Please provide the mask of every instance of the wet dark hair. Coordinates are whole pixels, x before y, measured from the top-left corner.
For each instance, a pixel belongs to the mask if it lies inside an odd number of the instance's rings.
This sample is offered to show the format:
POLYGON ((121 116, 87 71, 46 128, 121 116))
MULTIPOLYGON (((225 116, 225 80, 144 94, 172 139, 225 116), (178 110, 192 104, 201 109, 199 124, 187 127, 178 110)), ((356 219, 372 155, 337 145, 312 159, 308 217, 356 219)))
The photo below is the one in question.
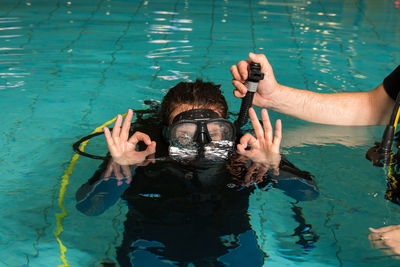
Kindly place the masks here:
POLYGON ((198 78, 194 83, 192 82, 180 82, 175 86, 170 89, 163 99, 161 106, 161 111, 162 121, 164 125, 168 125, 169 123, 171 113, 180 105, 184 104, 191 105, 201 108, 216 108, 223 118, 227 118, 228 106, 224 97, 220 89, 220 85, 216 85, 211 82, 204 82, 198 78))

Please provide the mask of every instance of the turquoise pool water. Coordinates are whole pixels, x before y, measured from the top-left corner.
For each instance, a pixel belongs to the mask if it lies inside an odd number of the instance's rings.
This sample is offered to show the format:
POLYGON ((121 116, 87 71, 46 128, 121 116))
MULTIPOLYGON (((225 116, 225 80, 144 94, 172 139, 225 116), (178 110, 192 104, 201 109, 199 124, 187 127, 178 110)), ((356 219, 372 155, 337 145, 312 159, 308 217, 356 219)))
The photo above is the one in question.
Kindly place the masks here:
MULTIPOLYGON (((88 158, 73 158, 72 144, 118 114, 125 113, 128 108, 145 108, 144 100, 161 100, 168 89, 180 81, 193 81, 198 77, 221 84, 231 110, 238 112, 241 103, 232 96, 230 66, 247 57, 249 51, 267 54, 279 83, 320 92, 360 91, 375 88, 400 62, 400 9, 397 1, 351 0, 306 1, 302 0, 268 1, 211 0, 135 1, 95 0, 75 1, 21 1, 1 0, 0 7, 0 103, 1 108, 0 193, 1 213, 0 236, 0 266, 98 266, 102 262, 116 262, 116 249, 121 243, 127 206, 122 200, 98 217, 89 217, 76 211, 75 191, 95 172, 99 162, 88 158)), ((260 266, 259 253, 264 251, 264 266, 397 266, 399 261, 371 248, 367 239, 368 228, 400 223, 400 207, 384 200, 386 183, 384 170, 374 167, 364 157, 366 151, 381 135, 384 127, 336 127, 310 124, 271 112, 272 119, 282 118, 283 124, 283 151, 291 162, 314 175, 321 194, 317 200, 297 203, 279 190, 256 190, 250 197, 248 211, 253 232, 249 231, 236 236, 240 246, 219 258, 222 263, 233 266, 260 266), (312 232, 318 239, 310 246, 303 246, 295 232, 299 225, 312 226, 312 232), (258 246, 250 244, 256 238, 258 246)), ((143 248, 160 245, 147 240, 138 245, 142 250, 135 255, 135 266, 166 266, 174 264, 158 257, 143 248)), ((87 146, 92 151, 106 151, 100 139, 87 146)))

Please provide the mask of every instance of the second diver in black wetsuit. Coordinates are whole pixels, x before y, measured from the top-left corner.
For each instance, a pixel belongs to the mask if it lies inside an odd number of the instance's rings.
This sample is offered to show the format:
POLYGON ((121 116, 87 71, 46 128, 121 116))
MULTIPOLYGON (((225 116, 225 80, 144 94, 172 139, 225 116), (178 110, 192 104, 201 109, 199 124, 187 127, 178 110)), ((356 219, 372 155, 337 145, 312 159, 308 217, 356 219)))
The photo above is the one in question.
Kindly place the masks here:
MULTIPOLYGON (((182 82, 169 90, 162 103, 160 113, 140 121, 136 121, 130 130, 133 113, 130 109, 121 129, 122 117, 118 117, 112 132, 105 128, 105 134, 111 157, 103 163, 93 177, 77 191, 77 210, 92 216, 101 214, 121 197, 128 205, 122 243, 117 249, 117 259, 120 266, 143 266, 140 257, 145 252, 150 253, 161 261, 168 261, 179 266, 186 266, 191 263, 197 266, 224 266, 224 257, 234 250, 243 249, 252 256, 246 259, 249 266, 262 266, 267 255, 258 247, 256 236, 249 222, 249 197, 256 187, 266 190, 272 187, 280 188, 288 195, 298 201, 315 199, 318 195, 318 190, 309 173, 301 171, 285 159, 280 159, 279 150, 281 135, 280 121, 276 123, 275 138, 266 110, 262 111, 263 129, 253 109, 249 112, 255 135, 247 134, 240 136, 235 133, 235 127, 227 118, 227 104, 218 86, 198 80, 194 83, 182 82), (239 242, 242 235, 249 237, 246 242, 239 242), (237 151, 233 148, 237 142, 237 151), (273 168, 273 173, 267 171, 273 168)), ((303 247, 311 247, 318 239, 297 208, 295 216, 300 225, 295 230, 303 247)))

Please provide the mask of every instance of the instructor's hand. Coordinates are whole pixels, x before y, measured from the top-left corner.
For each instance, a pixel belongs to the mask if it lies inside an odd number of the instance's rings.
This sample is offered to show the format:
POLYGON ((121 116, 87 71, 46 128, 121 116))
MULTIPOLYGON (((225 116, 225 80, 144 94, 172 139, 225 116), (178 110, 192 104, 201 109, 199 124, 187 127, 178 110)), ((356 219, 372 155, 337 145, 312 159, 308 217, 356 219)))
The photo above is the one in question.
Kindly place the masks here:
POLYGON ((253 104, 259 107, 269 108, 273 106, 274 93, 278 91, 280 86, 277 82, 274 75, 273 70, 265 55, 259 54, 249 53, 249 60, 243 60, 239 62, 235 65, 231 66, 230 70, 233 78, 232 83, 235 88, 234 92, 235 97, 241 98, 244 97, 247 92, 247 88, 244 84, 248 77, 248 70, 250 62, 259 63, 261 66, 261 72, 264 73, 264 79, 259 81, 257 92, 254 94, 253 104))

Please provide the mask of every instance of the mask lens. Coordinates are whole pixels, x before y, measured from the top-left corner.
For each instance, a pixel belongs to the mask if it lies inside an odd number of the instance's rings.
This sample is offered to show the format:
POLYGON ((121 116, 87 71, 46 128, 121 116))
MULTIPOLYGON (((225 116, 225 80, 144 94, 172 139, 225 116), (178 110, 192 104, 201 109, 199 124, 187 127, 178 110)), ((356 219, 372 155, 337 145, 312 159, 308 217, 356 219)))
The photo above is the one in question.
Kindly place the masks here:
POLYGON ((169 155, 173 158, 179 161, 190 161, 200 158, 213 161, 226 160, 234 149, 235 131, 233 123, 221 118, 216 119, 183 120, 182 120, 173 124, 170 129, 169 136, 170 145, 169 150, 169 155))
POLYGON ((215 121, 207 123, 207 129, 211 138, 212 142, 213 141, 232 140, 234 135, 233 130, 231 126, 228 122, 222 121, 215 121))
POLYGON ((197 125, 193 123, 181 123, 183 124, 179 124, 172 128, 171 133, 171 141, 172 145, 179 147, 191 147, 196 145, 196 143, 194 140, 195 132, 196 134, 197 125))

